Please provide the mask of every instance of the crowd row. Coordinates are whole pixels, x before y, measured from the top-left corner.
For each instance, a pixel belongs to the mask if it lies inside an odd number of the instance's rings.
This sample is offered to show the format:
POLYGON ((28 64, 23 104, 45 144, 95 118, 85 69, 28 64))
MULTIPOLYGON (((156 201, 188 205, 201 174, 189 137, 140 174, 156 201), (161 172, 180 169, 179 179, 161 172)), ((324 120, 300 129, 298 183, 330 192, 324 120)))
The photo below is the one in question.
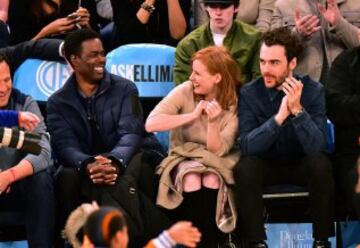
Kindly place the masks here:
MULTIPOLYGON (((28 240, 31 247, 52 247, 53 231, 62 229, 70 212, 83 202, 95 200, 101 205, 110 205, 122 209, 127 220, 131 247, 139 247, 178 219, 190 220, 203 234, 199 247, 212 247, 216 244, 224 245, 224 233, 235 232, 253 247, 266 247, 263 223, 262 186, 288 182, 307 186, 310 193, 310 206, 314 228, 314 247, 329 247, 328 238, 333 235, 334 169, 349 207, 359 212, 357 161, 359 152, 358 100, 360 92, 357 79, 360 40, 359 36, 360 14, 356 1, 342 1, 328 0, 325 5, 314 0, 294 1, 275 1, 269 9, 267 22, 259 10, 258 25, 268 23, 261 33, 257 28, 235 19, 242 6, 237 0, 204 0, 204 9, 210 18, 207 22, 184 37, 177 46, 175 56, 174 81, 179 85, 154 108, 144 125, 137 89, 132 82, 109 73, 104 69, 106 48, 130 42, 148 42, 160 38, 166 40, 182 38, 189 27, 178 1, 166 1, 168 22, 168 29, 160 27, 160 14, 165 1, 145 1, 136 8, 133 17, 138 23, 157 22, 157 26, 141 25, 143 32, 164 32, 168 35, 153 34, 150 39, 118 42, 131 35, 119 35, 124 30, 136 31, 127 18, 119 27, 114 6, 127 1, 111 1, 115 28, 110 32, 113 36, 99 35, 91 30, 89 11, 78 4, 74 12, 51 23, 26 39, 36 40, 1 49, 11 60, 2 55, 0 63, 0 108, 21 112, 20 117, 27 117, 28 122, 20 118, 20 126, 30 129, 38 122, 35 132, 41 134, 41 155, 26 154, 6 148, 0 149, 0 203, 12 205, 11 200, 19 194, 25 196, 28 230, 28 240), (36 102, 12 87, 10 70, 28 56, 54 60, 62 59, 58 53, 60 47, 74 71, 64 87, 50 97, 47 106, 47 129, 36 102), (326 115, 334 122, 336 133, 336 149, 332 161, 324 154, 326 142, 326 115), (151 132, 170 130, 170 149, 167 156, 151 132), (62 46, 60 40, 39 38, 53 34, 66 33, 75 28, 76 24, 82 28, 67 35, 62 46), (51 148, 57 164, 63 165, 56 174, 55 193, 53 187, 51 148), (48 228, 54 226, 55 209, 58 228, 48 228), (48 33, 50 26, 56 26, 54 33, 48 33), (26 112, 31 112, 40 117, 38 120, 26 112), (68 28, 60 31, 61 22, 68 28), (46 133, 48 129, 51 136, 51 143, 46 133)), ((44 9, 53 6, 60 6, 57 1, 45 1, 44 9)), ((140 33, 143 39, 149 33, 140 33)), ((133 5, 138 1, 129 1, 133 5)))

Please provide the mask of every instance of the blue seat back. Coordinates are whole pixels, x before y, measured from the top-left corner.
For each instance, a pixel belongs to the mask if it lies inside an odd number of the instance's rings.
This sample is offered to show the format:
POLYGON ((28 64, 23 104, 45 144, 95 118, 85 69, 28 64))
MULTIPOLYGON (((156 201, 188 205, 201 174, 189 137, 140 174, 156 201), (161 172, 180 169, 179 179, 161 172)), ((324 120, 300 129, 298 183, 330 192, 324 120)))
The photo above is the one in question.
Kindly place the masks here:
POLYGON ((40 101, 47 101, 48 97, 57 90, 63 86, 65 82, 71 74, 72 70, 70 66, 66 64, 52 61, 47 61, 35 59, 27 59, 16 71, 14 77, 13 83, 13 87, 17 88, 23 93, 31 95, 35 100, 40 101))
POLYGON ((116 75, 119 75, 128 79, 134 82, 138 88, 140 97, 164 97, 174 87, 173 78, 173 69, 175 48, 167 45, 151 44, 130 44, 128 45, 121 46, 107 54, 107 62, 106 66, 107 70, 116 75))
MULTIPOLYGON (((140 97, 161 98, 165 96, 173 89, 175 85, 173 82, 173 69, 175 48, 170 46, 165 45, 142 43, 144 44, 130 44, 119 47, 107 54, 107 60, 106 69, 112 73, 126 78, 134 82, 138 88, 140 97)), ((169 144, 169 132, 156 132, 155 135, 165 150, 168 150, 169 144)))
MULTIPOLYGON (((164 97, 174 87, 173 78, 173 69, 175 48, 167 45, 149 44, 128 44, 120 47, 108 53, 106 67, 111 73, 125 77, 135 82, 139 91, 140 97, 164 97)), ((19 89, 24 93, 33 96, 35 100, 46 101, 50 95, 63 86, 65 82, 71 74, 72 70, 68 64, 51 61, 46 61, 35 59, 28 59, 16 70, 14 78, 14 87, 19 89)))

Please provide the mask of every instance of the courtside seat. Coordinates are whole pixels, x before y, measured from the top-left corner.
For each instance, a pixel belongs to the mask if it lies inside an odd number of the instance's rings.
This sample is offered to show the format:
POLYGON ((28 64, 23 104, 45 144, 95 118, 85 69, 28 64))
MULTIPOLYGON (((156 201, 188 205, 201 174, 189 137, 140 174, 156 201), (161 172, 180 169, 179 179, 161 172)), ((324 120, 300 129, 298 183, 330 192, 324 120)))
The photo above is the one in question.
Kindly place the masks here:
MULTIPOLYGON (((107 54, 107 58, 106 69, 112 73, 129 79, 135 83, 138 89, 144 111, 144 116, 147 117, 150 112, 161 99, 165 96, 173 89, 175 85, 173 81, 173 69, 175 48, 167 45, 163 45, 147 43, 140 44, 131 44, 120 46, 107 54)), ((156 136, 166 151, 168 149, 169 137, 168 132, 156 132, 156 136)))
POLYGON ((64 63, 57 62, 51 61, 47 61, 36 59, 27 59, 16 71, 14 77, 13 83, 13 87, 17 88, 22 92, 26 94, 30 95, 36 100, 42 102, 46 102, 49 96, 62 87, 70 75, 72 71, 71 67, 64 63))
POLYGON ((139 90, 139 94, 141 98, 161 98, 167 95, 175 85, 173 82, 173 69, 175 49, 174 47, 163 45, 147 43, 143 43, 139 44, 130 44, 121 46, 108 53, 106 57, 107 57, 106 69, 113 74, 122 76, 134 82, 139 90))

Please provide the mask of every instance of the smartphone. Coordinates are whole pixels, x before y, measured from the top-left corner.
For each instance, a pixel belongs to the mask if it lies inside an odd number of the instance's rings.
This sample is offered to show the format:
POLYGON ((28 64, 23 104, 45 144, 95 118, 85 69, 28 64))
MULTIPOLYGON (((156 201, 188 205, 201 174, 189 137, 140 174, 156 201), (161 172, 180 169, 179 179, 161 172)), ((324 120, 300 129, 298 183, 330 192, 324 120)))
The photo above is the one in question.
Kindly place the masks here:
POLYGON ((77 22, 80 17, 74 13, 70 14, 66 17, 72 20, 76 20, 75 26, 79 29, 82 29, 81 25, 77 22))
POLYGON ((79 16, 74 13, 72 13, 68 15, 67 18, 72 19, 77 19, 78 17, 79 16))

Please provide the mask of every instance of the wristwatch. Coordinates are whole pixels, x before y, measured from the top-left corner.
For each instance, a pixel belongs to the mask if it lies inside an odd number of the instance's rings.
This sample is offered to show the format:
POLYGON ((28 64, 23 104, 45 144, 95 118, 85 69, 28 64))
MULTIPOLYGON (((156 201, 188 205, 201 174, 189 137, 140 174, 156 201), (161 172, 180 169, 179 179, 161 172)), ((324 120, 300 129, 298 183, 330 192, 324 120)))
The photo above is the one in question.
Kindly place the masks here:
POLYGON ((155 11, 156 8, 152 5, 148 4, 145 2, 144 1, 141 5, 141 9, 142 8, 151 14, 155 11))
POLYGON ((301 106, 300 110, 299 110, 296 112, 292 114, 296 117, 297 117, 303 113, 304 113, 304 110, 301 106))

